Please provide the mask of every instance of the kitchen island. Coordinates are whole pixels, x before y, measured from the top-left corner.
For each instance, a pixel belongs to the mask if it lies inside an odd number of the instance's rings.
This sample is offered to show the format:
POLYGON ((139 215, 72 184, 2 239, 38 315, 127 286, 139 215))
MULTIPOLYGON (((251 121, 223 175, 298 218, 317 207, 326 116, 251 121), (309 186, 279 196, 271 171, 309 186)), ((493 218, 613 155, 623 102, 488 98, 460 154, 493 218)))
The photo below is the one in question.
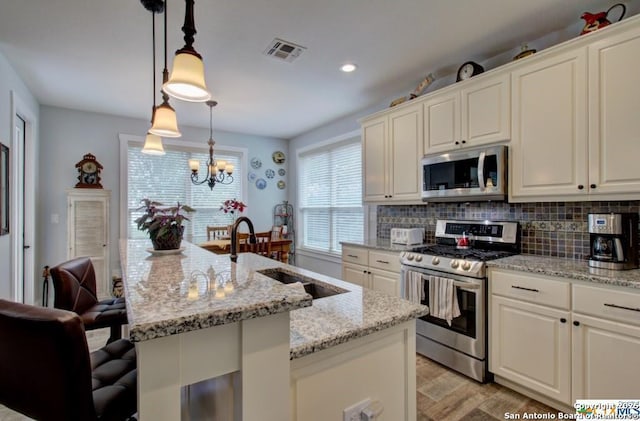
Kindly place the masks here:
POLYGON ((415 318, 427 313, 426 307, 251 254, 241 254, 236 265, 227 256, 213 254, 185 241, 183 253, 175 255, 151 255, 148 251, 149 241, 122 240, 121 251, 131 341, 135 341, 138 354, 139 419, 179 419, 181 408, 180 395, 182 387, 234 372, 241 378, 240 403, 234 401, 234 418, 248 420, 306 420, 339 419, 344 408, 365 399, 380 401, 387 415, 400 419, 415 419, 415 318), (300 289, 285 285, 258 272, 266 268, 282 268, 346 292, 311 302, 311 297, 300 289))

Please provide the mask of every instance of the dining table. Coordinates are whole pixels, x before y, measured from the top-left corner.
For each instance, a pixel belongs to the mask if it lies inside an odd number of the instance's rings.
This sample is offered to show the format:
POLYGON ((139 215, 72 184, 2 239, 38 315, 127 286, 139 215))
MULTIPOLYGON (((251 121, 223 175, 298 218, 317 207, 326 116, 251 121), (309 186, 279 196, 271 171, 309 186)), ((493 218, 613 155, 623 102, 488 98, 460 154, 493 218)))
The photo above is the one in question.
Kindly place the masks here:
MULTIPOLYGON (((226 237, 214 239, 208 239, 204 236, 200 237, 194 236, 191 240, 192 243, 197 245, 202 248, 217 254, 229 254, 230 250, 231 242, 230 238, 226 237)), ((291 250, 292 239, 280 238, 272 239, 270 248, 272 253, 277 254, 281 262, 288 263, 289 259, 289 254, 291 250)))

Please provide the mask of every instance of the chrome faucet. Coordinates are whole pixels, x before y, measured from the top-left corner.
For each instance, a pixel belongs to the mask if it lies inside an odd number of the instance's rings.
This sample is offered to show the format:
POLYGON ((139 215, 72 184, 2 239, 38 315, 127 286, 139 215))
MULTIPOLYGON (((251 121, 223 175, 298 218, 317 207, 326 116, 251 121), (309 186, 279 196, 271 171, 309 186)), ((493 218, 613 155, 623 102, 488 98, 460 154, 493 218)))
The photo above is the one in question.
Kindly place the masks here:
POLYGON ((248 217, 242 216, 237 219, 233 225, 231 232, 231 236, 230 253, 231 253, 230 258, 232 262, 237 262, 237 231, 239 226, 241 222, 245 222, 248 226, 250 232, 249 241, 252 244, 256 244, 257 240, 255 236, 254 225, 248 217))

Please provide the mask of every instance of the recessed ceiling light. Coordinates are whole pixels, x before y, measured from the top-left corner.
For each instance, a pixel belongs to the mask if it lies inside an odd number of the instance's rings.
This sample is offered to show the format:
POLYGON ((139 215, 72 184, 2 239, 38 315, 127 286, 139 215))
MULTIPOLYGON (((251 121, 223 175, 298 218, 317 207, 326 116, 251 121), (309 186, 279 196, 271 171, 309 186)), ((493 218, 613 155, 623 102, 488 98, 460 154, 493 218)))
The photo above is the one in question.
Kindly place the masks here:
POLYGON ((356 65, 351 63, 349 63, 342 65, 340 68, 340 70, 347 73, 355 71, 357 67, 356 65))

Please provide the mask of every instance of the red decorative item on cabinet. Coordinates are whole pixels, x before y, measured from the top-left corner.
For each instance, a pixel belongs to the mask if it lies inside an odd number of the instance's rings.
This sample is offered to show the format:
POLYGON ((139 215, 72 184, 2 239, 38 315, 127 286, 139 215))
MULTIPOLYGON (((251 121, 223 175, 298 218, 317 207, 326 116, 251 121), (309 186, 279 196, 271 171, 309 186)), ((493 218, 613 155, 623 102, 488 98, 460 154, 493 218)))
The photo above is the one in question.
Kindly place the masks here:
POLYGON ((619 3, 612 6, 605 12, 592 13, 586 12, 582 14, 581 18, 585 20, 585 25, 582 30, 581 35, 597 30, 606 26, 610 25, 611 23, 607 18, 611 10, 617 7, 622 7, 622 12, 618 20, 619 21, 623 18, 626 11, 625 4, 619 3))

